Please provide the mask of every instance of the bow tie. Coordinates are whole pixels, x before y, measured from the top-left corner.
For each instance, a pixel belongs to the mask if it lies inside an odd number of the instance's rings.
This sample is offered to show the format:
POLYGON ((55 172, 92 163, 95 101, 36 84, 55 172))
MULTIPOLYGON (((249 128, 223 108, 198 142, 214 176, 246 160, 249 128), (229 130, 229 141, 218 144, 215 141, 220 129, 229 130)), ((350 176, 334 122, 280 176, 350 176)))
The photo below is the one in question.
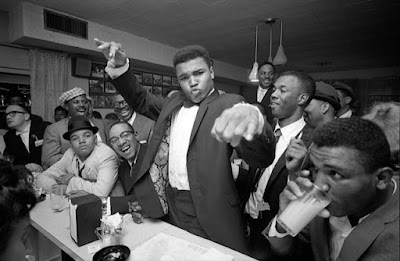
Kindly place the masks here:
POLYGON ((183 101, 183 106, 186 108, 192 108, 190 107, 197 105, 197 106, 200 104, 197 104, 192 101, 188 99, 187 99, 183 101))

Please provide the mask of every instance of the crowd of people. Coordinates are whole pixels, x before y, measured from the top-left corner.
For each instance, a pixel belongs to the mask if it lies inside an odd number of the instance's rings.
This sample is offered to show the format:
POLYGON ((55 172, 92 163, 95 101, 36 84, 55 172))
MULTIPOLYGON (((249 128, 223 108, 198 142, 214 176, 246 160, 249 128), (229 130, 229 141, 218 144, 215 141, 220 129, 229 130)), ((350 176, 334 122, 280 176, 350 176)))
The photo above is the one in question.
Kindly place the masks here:
POLYGON ((332 85, 314 80, 310 75, 299 71, 287 71, 277 75, 275 66, 269 62, 260 64, 258 72, 259 86, 240 95, 222 92, 214 86, 215 75, 210 55, 203 46, 191 45, 178 50, 173 59, 173 65, 181 90, 173 92, 166 98, 150 94, 138 81, 121 44, 95 39, 95 43, 107 60, 106 71, 111 82, 118 92, 113 98, 114 111, 101 120, 93 112, 91 99, 82 88, 76 87, 63 93, 52 124, 31 113, 24 103, 17 101, 6 108, 5 119, 8 129, 4 136, 5 148, 0 163, 0 232, 9 237, 1 237, 0 260, 25 260, 29 222, 29 210, 36 205, 36 198, 29 182, 21 176, 35 172, 35 185, 49 192, 55 186, 61 186, 65 194, 92 194, 102 197, 117 197, 126 203, 126 212, 130 211, 135 222, 140 223, 145 218, 159 218, 198 236, 209 239, 260 260, 399 260, 399 136, 400 102, 376 103, 365 116, 351 108, 356 99, 353 89, 345 83, 336 82, 332 85), (315 184, 331 198, 331 203, 297 236, 292 238, 276 219, 287 207, 290 202, 302 196, 302 187, 311 187, 315 184))

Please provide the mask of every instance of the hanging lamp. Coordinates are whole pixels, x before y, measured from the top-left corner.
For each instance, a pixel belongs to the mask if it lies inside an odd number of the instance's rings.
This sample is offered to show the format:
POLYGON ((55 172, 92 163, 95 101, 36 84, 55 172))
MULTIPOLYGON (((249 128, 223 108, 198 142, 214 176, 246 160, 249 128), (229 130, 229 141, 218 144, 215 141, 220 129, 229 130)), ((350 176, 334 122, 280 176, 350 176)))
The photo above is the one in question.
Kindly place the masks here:
POLYGON ((259 82, 257 74, 258 72, 257 53, 258 45, 258 25, 256 25, 255 43, 255 54, 254 63, 251 71, 249 75, 249 80, 252 82, 259 82))
POLYGON ((276 54, 273 60, 273 64, 276 65, 283 65, 287 63, 287 58, 284 51, 282 43, 283 33, 283 22, 282 18, 278 18, 280 21, 280 43, 276 54))

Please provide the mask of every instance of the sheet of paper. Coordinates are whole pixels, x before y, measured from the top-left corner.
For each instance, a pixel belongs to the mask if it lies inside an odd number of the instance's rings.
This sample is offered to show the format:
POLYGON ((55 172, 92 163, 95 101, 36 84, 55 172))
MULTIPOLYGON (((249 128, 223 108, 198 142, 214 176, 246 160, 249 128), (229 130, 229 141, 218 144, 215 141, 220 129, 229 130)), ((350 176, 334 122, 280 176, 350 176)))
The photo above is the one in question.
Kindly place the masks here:
POLYGON ((159 233, 132 251, 129 259, 133 261, 146 260, 177 261, 181 261, 192 260, 196 261, 213 260, 218 260, 229 261, 234 260, 232 256, 224 254, 213 248, 209 249, 179 238, 163 233, 159 233))

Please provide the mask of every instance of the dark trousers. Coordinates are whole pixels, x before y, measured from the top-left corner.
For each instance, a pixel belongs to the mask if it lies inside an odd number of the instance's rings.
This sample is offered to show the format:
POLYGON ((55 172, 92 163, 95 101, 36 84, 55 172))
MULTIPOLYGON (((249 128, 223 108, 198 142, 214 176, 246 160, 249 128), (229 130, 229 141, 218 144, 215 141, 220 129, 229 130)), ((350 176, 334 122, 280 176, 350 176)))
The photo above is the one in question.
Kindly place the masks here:
POLYGON ((179 190, 168 185, 166 192, 168 204, 169 213, 169 217, 172 224, 185 230, 191 233, 204 238, 209 239, 208 235, 205 232, 202 228, 198 220, 194 204, 192 199, 191 192, 186 190, 179 190))

